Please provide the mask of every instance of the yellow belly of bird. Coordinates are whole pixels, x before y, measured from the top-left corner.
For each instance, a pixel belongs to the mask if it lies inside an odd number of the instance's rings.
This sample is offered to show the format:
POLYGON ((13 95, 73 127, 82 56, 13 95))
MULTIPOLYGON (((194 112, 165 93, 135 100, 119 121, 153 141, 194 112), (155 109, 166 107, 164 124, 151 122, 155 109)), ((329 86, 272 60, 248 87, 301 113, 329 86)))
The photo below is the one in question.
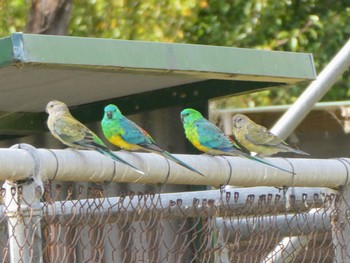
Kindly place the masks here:
POLYGON ((122 149, 129 150, 129 151, 138 150, 140 147, 137 145, 131 144, 122 139, 120 136, 114 136, 108 140, 114 145, 122 149))
POLYGON ((207 147, 203 146, 197 141, 193 141, 192 144, 199 150, 203 152, 206 152, 210 149, 207 147))

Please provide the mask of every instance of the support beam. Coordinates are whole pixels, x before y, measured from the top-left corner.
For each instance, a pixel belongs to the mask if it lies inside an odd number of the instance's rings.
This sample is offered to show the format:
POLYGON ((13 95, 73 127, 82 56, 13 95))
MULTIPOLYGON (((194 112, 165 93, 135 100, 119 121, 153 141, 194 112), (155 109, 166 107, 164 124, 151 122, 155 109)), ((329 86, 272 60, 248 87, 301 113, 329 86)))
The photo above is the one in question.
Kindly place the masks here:
POLYGON ((348 171, 350 171, 350 159, 305 159, 265 158, 270 162, 285 169, 295 170, 296 176, 241 157, 217 157, 202 155, 184 155, 174 154, 180 159, 202 172, 205 176, 201 176, 172 162, 168 162, 164 157, 155 154, 145 153, 116 152, 117 155, 144 171, 147 175, 141 175, 124 164, 116 163, 110 159, 96 152, 90 151, 38 149, 35 153, 39 156, 35 159, 27 150, 22 148, 27 144, 19 144, 10 149, 0 149, 0 180, 21 180, 30 177, 38 164, 38 159, 42 164, 42 170, 43 180, 76 181, 102 182, 106 181, 153 184, 162 183, 177 184, 210 185, 216 186, 223 185, 248 186, 282 186, 319 187, 337 188, 348 183, 348 171))
POLYGON ((25 180, 16 182, 11 180, 6 180, 3 186, 4 192, 3 200, 4 199, 3 209, 1 209, 2 217, 6 216, 8 225, 8 233, 10 257, 11 262, 43 262, 42 251, 41 219, 43 215, 42 205, 40 202, 43 192, 43 186, 41 173, 44 169, 41 169, 41 162, 35 148, 29 145, 22 145, 27 154, 31 156, 32 160, 36 163, 31 175, 25 180))
POLYGON ((277 215, 266 215, 250 217, 243 216, 243 217, 235 219, 226 219, 220 218, 216 219, 217 226, 219 227, 224 239, 228 242, 235 242, 238 234, 241 239, 249 239, 255 235, 261 235, 268 236, 272 235, 287 236, 294 236, 310 234, 316 231, 331 231, 330 213, 330 209, 328 210, 322 209, 312 209, 307 213, 299 214, 277 215))
MULTIPOLYGON (((111 197, 102 199, 98 202, 94 199, 67 200, 63 203, 59 201, 48 204, 37 204, 38 210, 45 209, 45 213, 40 212, 41 216, 45 214, 51 222, 57 221, 66 222, 75 217, 78 221, 81 216, 88 215, 91 210, 96 215, 105 215, 109 223, 119 220, 117 216, 122 206, 123 212, 133 215, 138 208, 138 220, 147 220, 153 213, 162 213, 162 217, 181 218, 188 218, 201 216, 201 212, 205 210, 205 216, 209 216, 211 211, 215 216, 234 217, 231 221, 223 218, 217 218, 217 225, 227 230, 225 236, 230 239, 234 228, 240 227, 244 238, 248 238, 251 231, 269 231, 265 224, 273 224, 278 227, 283 235, 296 231, 312 231, 319 228, 328 229, 329 219, 326 210, 330 207, 329 196, 323 195, 330 190, 326 188, 295 188, 293 195, 293 202, 289 209, 285 208, 285 203, 278 189, 270 187, 258 187, 254 188, 241 188, 223 192, 216 190, 170 193, 155 195, 146 194, 140 195, 131 194, 123 197, 111 197), (320 210, 312 209, 311 215, 305 214, 297 216, 275 215, 279 214, 307 211, 310 207, 322 209, 320 210), (270 220, 264 220, 264 217, 275 218, 274 223, 270 220), (288 222, 289 229, 283 228, 284 222, 288 222), (257 225, 257 217, 261 218, 261 223, 257 225), (264 213, 271 213, 273 211, 274 215, 264 215, 264 213), (251 217, 256 219, 249 222, 251 217), (119 204, 113 206, 110 204, 119 204)), ((6 207, 0 206, 0 219, 8 211, 6 207)), ((291 191, 287 191, 286 196, 290 195, 291 191)), ((12 195, 7 199, 12 201, 12 195)), ((7 191, 10 195, 11 191, 7 191)))
POLYGON ((4 208, 2 209, 6 216, 7 220, 9 247, 11 263, 20 262, 43 262, 42 257, 42 242, 41 227, 40 223, 43 215, 42 212, 42 207, 40 204, 41 192, 35 181, 23 184, 19 184, 8 181, 6 181, 3 187, 5 189, 4 208))
POLYGON ((282 138, 286 138, 290 133, 294 131, 299 124, 312 109, 316 102, 320 100, 344 72, 344 71, 348 70, 350 63, 350 39, 326 67, 325 67, 316 80, 312 82, 304 92, 297 100, 293 105, 279 120, 274 126, 271 130, 272 133, 277 135, 282 138))
POLYGON ((348 210, 349 212, 350 189, 350 185, 346 185, 346 186, 342 188, 340 192, 342 193, 341 199, 338 205, 336 206, 334 201, 333 207, 332 222, 332 237, 334 249, 335 257, 334 262, 350 262, 350 230, 349 217, 348 210))
MULTIPOLYGON (((131 215, 135 213, 135 208, 139 206, 138 216, 140 220, 147 220, 150 213, 161 212, 163 217, 180 218, 201 216, 201 212, 205 209, 205 216, 237 216, 241 215, 245 217, 250 214, 256 215, 259 209, 260 214, 273 211, 282 213, 295 211, 299 212, 308 210, 310 206, 315 207, 320 207, 330 205, 326 203, 325 198, 323 193, 327 192, 329 188, 296 188, 293 197, 293 204, 287 210, 284 201, 278 189, 269 187, 258 187, 256 188, 241 188, 223 193, 219 190, 198 191, 190 192, 168 193, 157 195, 148 195, 117 197, 113 197, 96 202, 96 199, 87 199, 72 201, 66 201, 64 205, 65 209, 61 210, 62 202, 57 202, 46 206, 46 212, 47 216, 51 217, 50 221, 55 219, 62 220, 62 216, 65 216, 67 220, 78 213, 86 214, 87 210, 94 210, 96 214, 110 213, 117 215, 120 211, 120 207, 123 207, 123 211, 131 215), (75 209, 79 203, 79 212, 75 209), (119 204, 116 206, 111 207, 111 204, 119 204), (163 209, 168 206, 170 209, 163 209), (222 211, 223 215, 219 212, 222 211)), ((115 220, 118 218, 109 215, 109 220, 115 220)))

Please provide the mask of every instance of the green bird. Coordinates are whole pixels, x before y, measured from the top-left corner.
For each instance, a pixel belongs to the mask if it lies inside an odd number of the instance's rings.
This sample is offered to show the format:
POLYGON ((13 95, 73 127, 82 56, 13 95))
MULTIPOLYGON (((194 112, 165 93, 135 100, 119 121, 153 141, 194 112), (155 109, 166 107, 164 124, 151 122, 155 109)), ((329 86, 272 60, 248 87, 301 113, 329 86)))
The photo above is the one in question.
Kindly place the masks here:
POLYGON ((273 134, 265 127, 258 124, 254 122, 246 116, 242 114, 237 114, 233 116, 233 134, 237 141, 245 148, 251 152, 254 152, 261 156, 269 156, 275 154, 279 152, 291 152, 299 154, 308 155, 309 154, 300 150, 293 148, 280 138, 273 134))
POLYGON ((141 150, 154 153, 159 154, 190 170, 203 176, 204 175, 184 162, 180 160, 174 156, 157 145, 153 138, 146 131, 130 120, 123 115, 116 105, 111 104, 106 106, 104 110, 104 116, 101 123, 102 128, 104 135, 107 139, 110 142, 116 146, 129 151, 141 150))
POLYGON ((226 155, 241 156, 264 164, 289 173, 293 174, 293 172, 284 169, 274 165, 265 160, 254 156, 250 156, 248 153, 242 152, 241 148, 229 137, 224 134, 217 126, 213 124, 203 117, 201 113, 196 110, 189 108, 182 110, 180 115, 183 125, 186 137, 193 145, 194 147, 203 152, 212 155, 226 155))
POLYGON ((70 147, 77 149, 94 150, 114 160, 122 163, 127 165, 143 175, 145 173, 143 172, 131 164, 121 158, 117 156, 109 149, 106 146, 98 136, 77 120, 72 116, 66 104, 57 100, 53 100, 47 104, 46 111, 49 115, 47 123, 49 129, 52 135, 59 140, 64 144, 70 147))

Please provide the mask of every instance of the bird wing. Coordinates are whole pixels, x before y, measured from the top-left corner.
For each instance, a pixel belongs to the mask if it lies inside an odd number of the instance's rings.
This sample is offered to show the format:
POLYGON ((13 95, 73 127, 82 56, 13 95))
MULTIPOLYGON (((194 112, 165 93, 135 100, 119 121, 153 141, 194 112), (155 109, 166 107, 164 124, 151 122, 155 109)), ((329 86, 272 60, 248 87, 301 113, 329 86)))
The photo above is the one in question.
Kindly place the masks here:
POLYGON ((269 131, 264 127, 259 125, 260 126, 255 126, 250 128, 249 127, 248 132, 245 136, 246 139, 252 143, 258 145, 274 146, 282 142, 283 141, 269 131))
POLYGON ((232 148, 232 143, 228 137, 215 125, 206 120, 200 120, 195 123, 199 137, 199 141, 203 146, 214 149, 220 149, 220 150, 232 148))
POLYGON ((91 131, 84 125, 74 119, 64 116, 58 117, 54 125, 54 129, 56 133, 61 139, 69 144, 75 145, 83 147, 90 148, 99 147, 106 148, 101 140, 91 131))
POLYGON ((120 136, 125 140, 125 141, 131 144, 134 144, 139 145, 147 149, 153 150, 156 151, 163 151, 155 142, 151 136, 149 135, 147 131, 146 131, 130 120, 126 118, 123 118, 120 122, 121 129, 125 132, 120 136))

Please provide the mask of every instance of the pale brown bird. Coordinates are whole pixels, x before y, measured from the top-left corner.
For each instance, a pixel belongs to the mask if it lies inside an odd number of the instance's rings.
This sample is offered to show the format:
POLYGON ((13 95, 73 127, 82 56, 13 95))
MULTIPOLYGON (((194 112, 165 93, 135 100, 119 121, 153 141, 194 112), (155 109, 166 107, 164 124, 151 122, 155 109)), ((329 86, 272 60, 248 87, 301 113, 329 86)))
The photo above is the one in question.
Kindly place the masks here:
POLYGON ((306 155, 310 154, 294 148, 289 145, 279 137, 273 134, 265 127, 258 124, 254 122, 246 116, 242 114, 237 114, 233 116, 233 129, 232 131, 234 136, 240 145, 242 145, 244 148, 261 156, 269 156, 281 152, 289 152, 306 155))

